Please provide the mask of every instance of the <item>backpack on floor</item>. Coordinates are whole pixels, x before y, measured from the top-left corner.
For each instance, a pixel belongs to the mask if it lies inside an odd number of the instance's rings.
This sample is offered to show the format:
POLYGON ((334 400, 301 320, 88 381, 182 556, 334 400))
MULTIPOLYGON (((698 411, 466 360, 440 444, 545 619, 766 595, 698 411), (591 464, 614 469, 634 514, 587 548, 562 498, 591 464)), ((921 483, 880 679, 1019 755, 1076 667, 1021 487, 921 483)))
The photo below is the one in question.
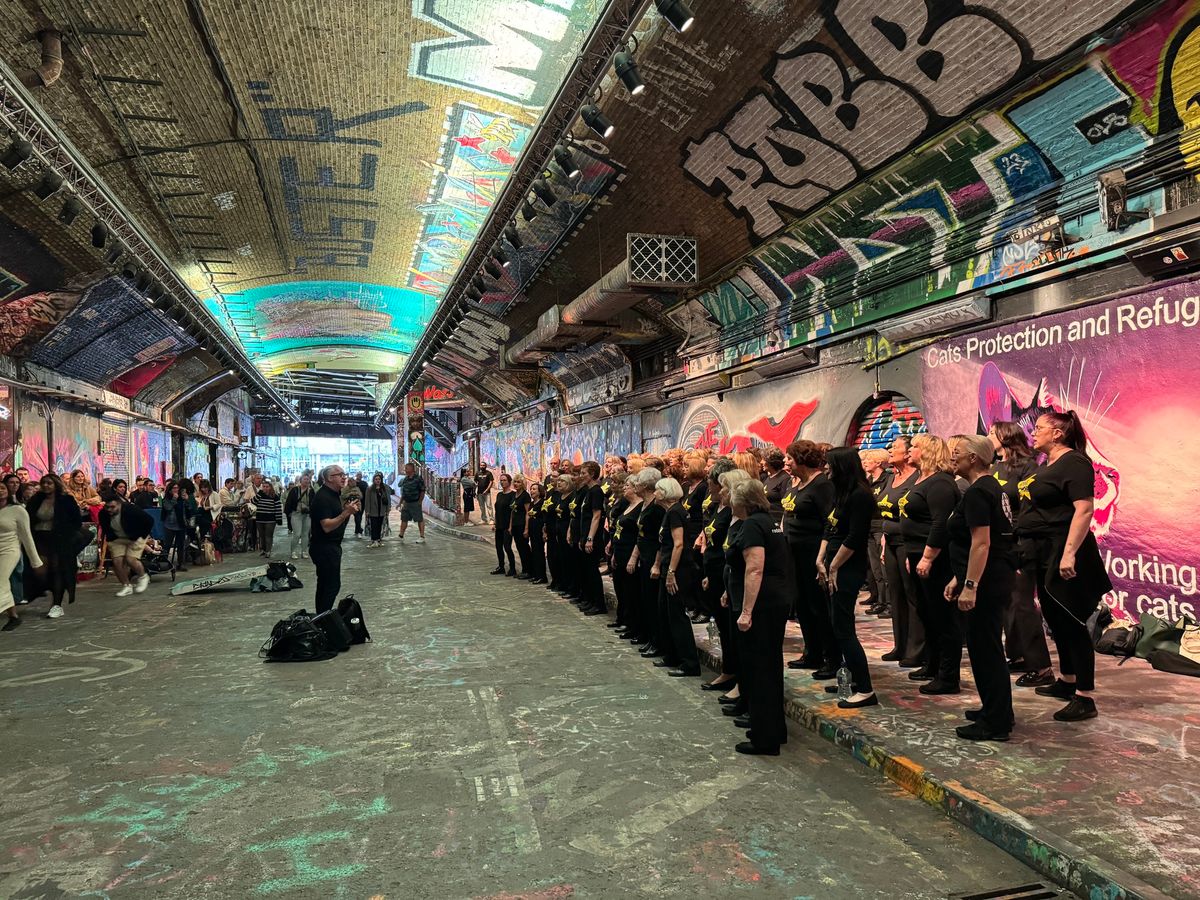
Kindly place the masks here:
POLYGON ((1136 654, 1137 645, 1143 634, 1141 625, 1128 628, 1121 626, 1115 626, 1108 629, 1100 636, 1095 645, 1096 652, 1114 656, 1122 658, 1122 663, 1136 654))
POLYGON ((266 661, 273 662, 319 661, 332 658, 338 654, 330 648, 324 631, 312 623, 312 618, 305 610, 300 610, 275 625, 268 640, 260 647, 259 656, 266 661))
POLYGON ((352 644, 352 636, 348 626, 339 612, 331 609, 319 614, 312 619, 312 624, 322 630, 330 649, 340 653, 349 649, 352 644))
POLYGON ((337 608, 337 612, 343 620, 351 636, 351 644, 361 644, 372 640, 369 632, 365 624, 365 620, 361 606, 353 595, 348 595, 339 601, 337 608))

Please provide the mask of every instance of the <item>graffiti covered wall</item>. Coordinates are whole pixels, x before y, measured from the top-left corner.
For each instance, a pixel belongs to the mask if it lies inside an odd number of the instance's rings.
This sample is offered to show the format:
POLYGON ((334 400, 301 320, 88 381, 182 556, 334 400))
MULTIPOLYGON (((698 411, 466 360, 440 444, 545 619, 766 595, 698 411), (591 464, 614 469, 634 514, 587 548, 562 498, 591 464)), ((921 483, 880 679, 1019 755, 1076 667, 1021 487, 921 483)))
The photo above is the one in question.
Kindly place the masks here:
POLYGON ((162 430, 139 426, 134 426, 131 431, 130 443, 131 449, 131 476, 136 477, 147 477, 153 479, 155 483, 163 483, 170 474, 170 435, 162 430))
POLYGON ((546 437, 547 429, 545 416, 541 415, 520 422, 483 432, 480 439, 480 460, 488 463, 497 473, 502 464, 509 473, 520 472, 536 478, 545 468, 547 445, 546 437))
POLYGON ((923 407, 931 430, 940 434, 985 432, 994 420, 1020 420, 1029 432, 1041 409, 1074 409, 1084 421, 1096 474, 1096 509, 1093 528, 1116 590, 1107 599, 1117 615, 1135 620, 1144 611, 1172 620, 1183 614, 1198 615, 1197 568, 1200 563, 1200 507, 1182 467, 1192 454, 1194 437, 1200 430, 1200 375, 1184 347, 1194 347, 1200 320, 1200 284, 1185 284, 970 334, 935 344, 921 352, 923 407))
POLYGON ((82 470, 93 484, 97 481, 97 472, 104 474, 98 452, 98 444, 100 440, 100 419, 60 408, 53 415, 53 442, 50 471, 66 475, 77 469, 82 470))
POLYGON ((185 439, 184 446, 184 459, 182 472, 177 473, 182 477, 190 478, 199 471, 205 478, 210 478, 210 445, 206 441, 190 437, 185 439))
POLYGON ((583 424, 563 427, 551 449, 552 453, 577 463, 592 459, 602 464, 606 455, 626 455, 642 450, 642 417, 640 412, 583 424))

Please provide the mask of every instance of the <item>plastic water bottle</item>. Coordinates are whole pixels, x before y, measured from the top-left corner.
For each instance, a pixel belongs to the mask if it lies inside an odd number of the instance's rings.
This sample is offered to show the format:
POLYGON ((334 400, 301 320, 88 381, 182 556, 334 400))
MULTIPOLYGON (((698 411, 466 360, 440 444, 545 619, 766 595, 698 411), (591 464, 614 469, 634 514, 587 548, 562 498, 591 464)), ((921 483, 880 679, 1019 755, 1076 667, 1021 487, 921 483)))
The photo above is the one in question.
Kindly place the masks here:
POLYGON ((852 678, 848 668, 843 665, 837 671, 837 696, 839 700, 848 700, 852 694, 852 678))
POLYGON ((707 625, 707 634, 709 642, 714 645, 719 641, 719 633, 715 619, 710 619, 707 625))

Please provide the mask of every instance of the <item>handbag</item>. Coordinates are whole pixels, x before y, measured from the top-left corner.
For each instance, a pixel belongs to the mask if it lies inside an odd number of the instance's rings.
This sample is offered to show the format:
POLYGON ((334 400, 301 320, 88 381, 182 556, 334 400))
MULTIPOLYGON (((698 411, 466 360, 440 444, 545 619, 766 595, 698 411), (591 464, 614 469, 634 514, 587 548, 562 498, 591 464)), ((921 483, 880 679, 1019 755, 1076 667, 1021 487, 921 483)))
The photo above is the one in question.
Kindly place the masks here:
POLYGON ((1180 619, 1176 626, 1149 613, 1141 613, 1139 624, 1143 632, 1137 644, 1136 655, 1141 658, 1148 659, 1150 653, 1156 650, 1166 650, 1177 654, 1180 650, 1180 644, 1187 619, 1180 619))

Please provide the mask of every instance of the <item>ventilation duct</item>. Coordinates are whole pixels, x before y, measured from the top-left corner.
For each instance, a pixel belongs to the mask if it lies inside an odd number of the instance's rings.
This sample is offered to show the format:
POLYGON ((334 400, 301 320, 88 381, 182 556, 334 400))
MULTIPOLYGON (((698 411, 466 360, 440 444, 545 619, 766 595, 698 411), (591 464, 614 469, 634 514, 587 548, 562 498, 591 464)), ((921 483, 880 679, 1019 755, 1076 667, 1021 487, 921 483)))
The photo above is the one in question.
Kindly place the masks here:
POLYGON ((57 30, 47 29, 37 34, 41 44, 41 63, 37 68, 23 71, 19 77, 24 86, 31 89, 38 89, 54 84, 61 76, 63 65, 61 34, 57 30))

